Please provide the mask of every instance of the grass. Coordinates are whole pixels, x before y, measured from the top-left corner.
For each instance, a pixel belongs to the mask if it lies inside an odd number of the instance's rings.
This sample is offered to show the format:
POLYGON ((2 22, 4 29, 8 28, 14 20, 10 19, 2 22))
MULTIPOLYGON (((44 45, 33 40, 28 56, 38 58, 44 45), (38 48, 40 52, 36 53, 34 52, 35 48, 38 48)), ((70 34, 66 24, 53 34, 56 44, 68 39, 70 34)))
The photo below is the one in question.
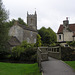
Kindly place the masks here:
POLYGON ((67 63, 69 65, 75 70, 75 61, 65 61, 65 63, 67 63))
POLYGON ((0 62, 0 75, 41 75, 41 72, 40 74, 39 69, 37 63, 33 64, 20 64, 8 63, 4 63, 0 62))

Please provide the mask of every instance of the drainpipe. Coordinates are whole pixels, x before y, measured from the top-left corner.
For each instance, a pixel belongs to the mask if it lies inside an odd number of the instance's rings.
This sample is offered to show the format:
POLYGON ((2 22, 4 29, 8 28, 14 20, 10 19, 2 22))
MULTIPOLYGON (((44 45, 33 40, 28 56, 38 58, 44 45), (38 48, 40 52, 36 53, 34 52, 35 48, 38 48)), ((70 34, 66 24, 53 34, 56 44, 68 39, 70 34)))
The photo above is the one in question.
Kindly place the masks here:
POLYGON ((63 42, 64 40, 64 33, 63 35, 63 42))

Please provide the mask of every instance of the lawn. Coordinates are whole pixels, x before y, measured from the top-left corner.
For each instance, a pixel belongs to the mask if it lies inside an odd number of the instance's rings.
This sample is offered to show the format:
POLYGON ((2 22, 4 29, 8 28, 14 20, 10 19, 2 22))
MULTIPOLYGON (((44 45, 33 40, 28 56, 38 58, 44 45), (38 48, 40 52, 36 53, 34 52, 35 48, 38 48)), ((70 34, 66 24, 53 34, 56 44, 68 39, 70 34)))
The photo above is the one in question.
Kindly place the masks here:
POLYGON ((65 63, 66 63, 72 67, 74 70, 75 68, 75 61, 65 61, 65 63))
POLYGON ((0 62, 0 75, 41 75, 41 73, 39 73, 39 69, 37 63, 33 64, 20 64, 8 63, 4 63, 0 62))

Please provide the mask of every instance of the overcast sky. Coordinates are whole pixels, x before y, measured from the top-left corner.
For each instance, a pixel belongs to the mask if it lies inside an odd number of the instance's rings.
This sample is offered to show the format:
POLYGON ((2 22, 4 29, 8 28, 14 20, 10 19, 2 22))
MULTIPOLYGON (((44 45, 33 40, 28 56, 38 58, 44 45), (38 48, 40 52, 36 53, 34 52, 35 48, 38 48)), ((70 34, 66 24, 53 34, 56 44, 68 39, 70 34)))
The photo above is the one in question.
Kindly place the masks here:
POLYGON ((47 28, 50 27, 51 27, 56 33, 60 25, 61 24, 64 22, 62 21, 66 19, 66 17, 69 17, 69 23, 75 23, 75 0, 3 0, 3 2, 5 6, 6 9, 9 10, 10 15, 9 13, 9 19, 18 19, 16 18, 21 17, 26 23, 27 12, 28 10, 29 14, 34 14, 35 10, 36 7, 37 17, 37 26, 39 30, 42 26, 43 26, 47 28))

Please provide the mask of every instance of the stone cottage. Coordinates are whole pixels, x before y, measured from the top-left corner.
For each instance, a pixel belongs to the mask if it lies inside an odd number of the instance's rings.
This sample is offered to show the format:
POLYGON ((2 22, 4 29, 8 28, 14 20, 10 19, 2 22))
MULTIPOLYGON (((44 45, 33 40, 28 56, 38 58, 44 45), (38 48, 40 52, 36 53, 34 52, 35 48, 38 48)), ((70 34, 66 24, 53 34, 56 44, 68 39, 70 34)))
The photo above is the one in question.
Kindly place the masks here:
POLYGON ((61 45, 65 46, 66 45, 66 41, 75 41, 75 24, 69 24, 69 22, 68 18, 62 22, 64 23, 62 24, 61 24, 58 30, 57 35, 57 43, 58 41, 61 45))
POLYGON ((11 47, 13 47, 21 44, 23 40, 24 41, 25 40, 29 43, 36 43, 37 35, 37 15, 35 10, 35 14, 28 14, 28 11, 27 14, 27 25, 29 26, 22 25, 20 24, 16 21, 12 27, 10 28, 9 32, 9 36, 11 36, 11 37, 8 43, 9 43, 11 47))

